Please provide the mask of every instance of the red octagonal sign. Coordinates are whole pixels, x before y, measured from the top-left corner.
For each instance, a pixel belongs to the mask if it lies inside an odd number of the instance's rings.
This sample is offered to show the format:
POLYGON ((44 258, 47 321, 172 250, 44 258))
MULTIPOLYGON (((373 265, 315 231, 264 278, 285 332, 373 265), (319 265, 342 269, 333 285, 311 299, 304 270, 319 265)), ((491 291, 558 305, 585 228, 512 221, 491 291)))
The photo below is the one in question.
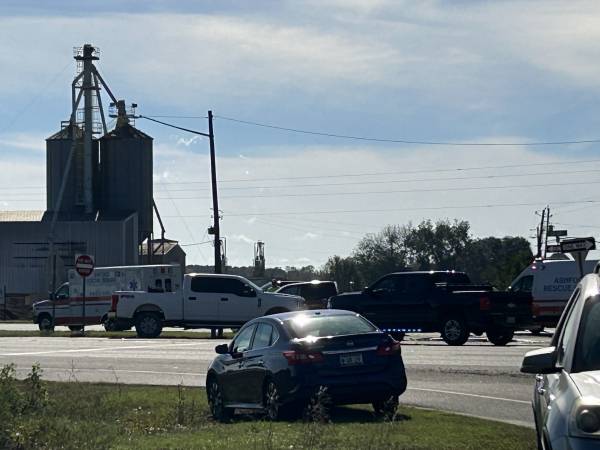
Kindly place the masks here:
POLYGON ((92 256, 88 255, 80 255, 76 257, 75 267, 76 271, 80 276, 85 277, 89 276, 93 272, 94 266, 94 260, 92 256))

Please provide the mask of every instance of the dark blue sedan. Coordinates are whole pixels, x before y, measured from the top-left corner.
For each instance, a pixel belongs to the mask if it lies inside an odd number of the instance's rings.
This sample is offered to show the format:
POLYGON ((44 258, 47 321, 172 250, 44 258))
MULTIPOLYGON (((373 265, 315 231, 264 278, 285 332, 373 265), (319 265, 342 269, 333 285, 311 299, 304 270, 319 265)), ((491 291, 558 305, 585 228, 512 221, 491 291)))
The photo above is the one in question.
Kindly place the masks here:
POLYGON ((399 397, 406 389, 407 381, 399 343, 357 313, 339 310, 313 310, 277 314, 254 319, 243 326, 229 345, 223 344, 216 347, 217 356, 208 370, 206 382, 208 402, 214 418, 221 421, 229 420, 236 409, 250 409, 266 413, 268 419, 275 420, 293 411, 302 411, 317 394, 326 396, 328 404, 372 403, 376 413, 388 415, 395 413, 399 397))

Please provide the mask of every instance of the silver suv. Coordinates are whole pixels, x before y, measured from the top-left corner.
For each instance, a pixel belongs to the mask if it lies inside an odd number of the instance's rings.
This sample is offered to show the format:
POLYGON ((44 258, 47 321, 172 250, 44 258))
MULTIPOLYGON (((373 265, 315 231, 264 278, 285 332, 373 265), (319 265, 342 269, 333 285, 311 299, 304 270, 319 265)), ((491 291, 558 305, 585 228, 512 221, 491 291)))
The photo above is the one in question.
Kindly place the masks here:
POLYGON ((545 348, 527 353, 522 364, 521 371, 527 373, 536 373, 536 378, 532 404, 533 408, 539 449, 600 449, 600 275, 591 274, 584 277, 577 286, 562 314, 551 343, 551 347, 545 348))

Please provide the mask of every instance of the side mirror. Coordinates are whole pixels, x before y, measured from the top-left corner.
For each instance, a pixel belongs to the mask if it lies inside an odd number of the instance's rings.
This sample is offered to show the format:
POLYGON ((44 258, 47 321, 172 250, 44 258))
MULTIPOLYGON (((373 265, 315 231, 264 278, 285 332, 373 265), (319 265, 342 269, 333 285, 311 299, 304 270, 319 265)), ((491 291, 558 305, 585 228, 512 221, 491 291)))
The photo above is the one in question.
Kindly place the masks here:
POLYGON ((372 294, 372 289, 370 287, 366 286, 365 288, 364 286, 363 293, 366 294, 372 294))
POLYGON ((528 352, 525 356, 520 370, 524 373, 541 374, 547 374, 560 372, 561 368, 556 365, 557 354, 555 346, 540 349, 528 352))
POLYGON ((50 300, 54 300, 55 298, 55 294, 51 292, 49 292, 48 295, 48 299, 50 300))
POLYGON ((215 352, 218 354, 225 354, 229 353, 229 349, 228 344, 220 344, 215 347, 215 352))

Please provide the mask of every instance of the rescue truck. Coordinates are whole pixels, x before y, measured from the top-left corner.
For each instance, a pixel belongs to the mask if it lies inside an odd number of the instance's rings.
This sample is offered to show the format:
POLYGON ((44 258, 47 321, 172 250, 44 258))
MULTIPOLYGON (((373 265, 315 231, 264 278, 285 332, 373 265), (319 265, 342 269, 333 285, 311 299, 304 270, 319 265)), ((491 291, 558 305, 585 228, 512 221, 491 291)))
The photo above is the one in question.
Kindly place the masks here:
POLYGON ((103 324, 107 331, 119 331, 127 328, 117 327, 115 322, 107 317, 111 306, 113 293, 117 291, 162 292, 175 292, 181 289, 183 277, 180 265, 139 265, 137 266, 98 267, 86 279, 85 306, 83 294, 83 278, 72 268, 68 273, 68 282, 62 285, 46 299, 33 304, 33 321, 38 325, 40 330, 53 330, 56 325, 67 325, 72 331, 81 329, 85 321, 85 325, 103 324))

